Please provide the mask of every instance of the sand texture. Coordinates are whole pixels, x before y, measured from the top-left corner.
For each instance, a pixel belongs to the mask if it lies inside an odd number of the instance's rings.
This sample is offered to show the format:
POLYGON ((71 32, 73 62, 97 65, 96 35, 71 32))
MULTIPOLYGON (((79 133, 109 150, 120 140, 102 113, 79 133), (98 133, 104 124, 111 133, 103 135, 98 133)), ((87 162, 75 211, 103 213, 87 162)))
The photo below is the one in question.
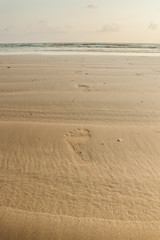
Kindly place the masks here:
POLYGON ((0 56, 0 240, 155 240, 160 240, 160 68, 160 57, 82 56, 30 56, 0 56))

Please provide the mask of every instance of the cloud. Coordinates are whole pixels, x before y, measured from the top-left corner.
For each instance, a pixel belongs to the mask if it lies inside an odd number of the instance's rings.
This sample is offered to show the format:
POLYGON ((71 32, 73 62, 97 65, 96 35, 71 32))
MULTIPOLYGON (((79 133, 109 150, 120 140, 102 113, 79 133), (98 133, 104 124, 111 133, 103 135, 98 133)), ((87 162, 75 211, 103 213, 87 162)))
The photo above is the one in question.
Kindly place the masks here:
POLYGON ((5 32, 9 32, 13 30, 15 28, 11 25, 8 25, 4 27, 3 30, 5 32))
POLYGON ((46 24, 46 21, 44 20, 40 20, 36 22, 41 25, 42 24, 46 24))
POLYGON ((34 34, 34 35, 41 34, 65 34, 69 32, 70 30, 69 28, 65 27, 61 27, 49 26, 45 26, 42 24, 40 24, 40 27, 36 27, 36 28, 34 27, 30 28, 28 32, 34 34))
POLYGON ((52 33, 59 34, 63 34, 69 32, 71 30, 71 26, 66 25, 62 26, 56 26, 51 24, 53 23, 48 24, 48 22, 42 19, 41 19, 37 21, 36 21, 33 23, 26 26, 26 31, 33 34, 54 34, 52 33))
POLYGON ((151 22, 148 27, 150 30, 156 30, 158 28, 158 24, 151 22))
POLYGON ((101 31, 104 32, 115 32, 119 31, 120 26, 118 24, 114 23, 110 24, 105 24, 102 29, 101 31))
POLYGON ((90 3, 87 7, 87 8, 92 9, 97 8, 95 5, 91 4, 90 3))

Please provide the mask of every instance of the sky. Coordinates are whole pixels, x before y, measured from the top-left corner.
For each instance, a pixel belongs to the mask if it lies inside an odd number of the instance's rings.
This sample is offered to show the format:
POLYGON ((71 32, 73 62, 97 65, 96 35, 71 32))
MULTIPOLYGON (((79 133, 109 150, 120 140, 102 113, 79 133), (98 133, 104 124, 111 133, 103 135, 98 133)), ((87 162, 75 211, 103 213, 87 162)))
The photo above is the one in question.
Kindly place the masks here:
POLYGON ((51 42, 121 42, 160 43, 160 0, 89 0, 10 0, 0 0, 0 43, 51 42))

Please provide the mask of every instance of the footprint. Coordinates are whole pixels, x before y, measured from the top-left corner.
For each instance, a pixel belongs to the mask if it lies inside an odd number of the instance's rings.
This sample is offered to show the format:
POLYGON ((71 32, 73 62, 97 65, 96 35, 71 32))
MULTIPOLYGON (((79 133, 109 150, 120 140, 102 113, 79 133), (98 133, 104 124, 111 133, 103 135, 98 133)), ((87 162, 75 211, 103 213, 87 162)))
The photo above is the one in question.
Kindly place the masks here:
POLYGON ((74 156, 77 160, 77 161, 81 162, 86 160, 85 153, 85 151, 83 150, 85 142, 91 137, 90 132, 88 129, 79 129, 78 127, 78 129, 71 131, 66 134, 65 133, 65 138, 69 149, 74 155, 74 156))
POLYGON ((153 69, 154 72, 160 72, 158 69, 153 69))
POLYGON ((142 76, 142 73, 138 72, 137 71, 136 76, 142 76))
POLYGON ((75 74, 79 74, 78 75, 82 73, 82 71, 75 71, 75 74))
POLYGON ((78 86, 81 90, 85 91, 89 91, 89 86, 87 85, 79 84, 78 86))

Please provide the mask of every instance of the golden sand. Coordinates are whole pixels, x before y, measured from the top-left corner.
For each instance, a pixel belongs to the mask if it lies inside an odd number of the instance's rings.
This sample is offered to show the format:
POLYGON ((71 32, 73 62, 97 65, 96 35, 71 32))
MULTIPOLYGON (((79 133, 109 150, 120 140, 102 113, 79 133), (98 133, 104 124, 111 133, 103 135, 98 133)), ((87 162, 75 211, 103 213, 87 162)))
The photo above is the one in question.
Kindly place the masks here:
POLYGON ((69 56, 0 56, 0 193, 0 240, 109 240, 160 240, 160 72, 159 68, 160 58, 156 57, 80 56, 69 56))

